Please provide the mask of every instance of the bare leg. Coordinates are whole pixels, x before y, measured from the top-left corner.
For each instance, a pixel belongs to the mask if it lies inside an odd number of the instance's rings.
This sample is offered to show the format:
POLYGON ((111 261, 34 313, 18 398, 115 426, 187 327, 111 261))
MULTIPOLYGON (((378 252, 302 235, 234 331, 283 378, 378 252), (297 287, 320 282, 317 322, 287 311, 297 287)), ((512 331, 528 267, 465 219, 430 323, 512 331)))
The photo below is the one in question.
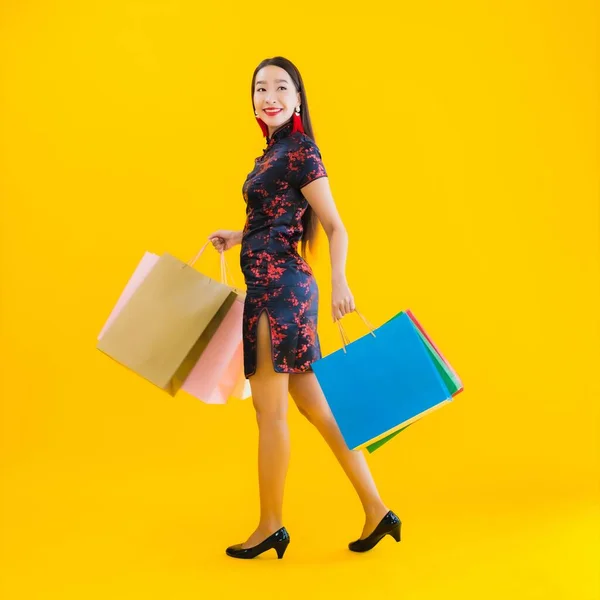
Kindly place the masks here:
POLYGON ((351 451, 345 442, 314 373, 289 374, 289 391, 300 412, 317 428, 335 455, 357 492, 365 512, 365 524, 361 537, 363 538, 370 534, 389 510, 380 497, 364 454, 359 450, 351 451))
POLYGON ((259 543, 283 526, 282 519, 282 510, 285 482, 290 458, 290 442, 287 418, 289 374, 275 372, 273 368, 269 323, 267 313, 263 311, 257 325, 257 372, 249 378, 259 431, 258 467, 260 498, 260 520, 257 528, 241 548, 249 548, 259 543))

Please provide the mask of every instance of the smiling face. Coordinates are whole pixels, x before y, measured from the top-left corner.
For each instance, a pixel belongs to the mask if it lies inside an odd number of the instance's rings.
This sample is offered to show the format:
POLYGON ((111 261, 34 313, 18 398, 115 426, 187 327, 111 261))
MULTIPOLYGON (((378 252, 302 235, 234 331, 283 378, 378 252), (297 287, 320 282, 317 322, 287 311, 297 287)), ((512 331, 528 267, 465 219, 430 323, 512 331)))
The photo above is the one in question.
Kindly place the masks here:
POLYGON ((259 70, 256 75, 253 98, 257 116, 264 121, 268 128, 269 136, 292 117, 296 107, 300 105, 300 92, 296 92, 293 82, 285 69, 274 65, 268 65, 259 70), (273 111, 268 109, 277 109, 273 111))

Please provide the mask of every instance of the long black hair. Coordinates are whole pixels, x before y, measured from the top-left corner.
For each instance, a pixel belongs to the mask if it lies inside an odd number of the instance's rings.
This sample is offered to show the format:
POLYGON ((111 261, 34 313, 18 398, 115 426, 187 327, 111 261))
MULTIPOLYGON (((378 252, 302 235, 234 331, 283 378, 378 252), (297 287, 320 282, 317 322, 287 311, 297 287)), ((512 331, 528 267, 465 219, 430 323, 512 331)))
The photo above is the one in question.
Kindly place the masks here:
MULTIPOLYGON (((306 135, 316 142, 313 131, 306 94, 302 78, 296 66, 289 60, 281 56, 276 56, 262 60, 254 71, 251 84, 251 95, 253 107, 255 111, 254 100, 254 91, 256 76, 259 70, 266 66, 272 65, 280 67, 286 71, 294 84, 296 91, 300 93, 301 113, 301 119, 303 128, 306 135)), ((318 223, 318 219, 312 207, 309 204, 302 217, 303 232, 301 242, 301 254, 306 259, 306 247, 312 253, 316 239, 318 223)))

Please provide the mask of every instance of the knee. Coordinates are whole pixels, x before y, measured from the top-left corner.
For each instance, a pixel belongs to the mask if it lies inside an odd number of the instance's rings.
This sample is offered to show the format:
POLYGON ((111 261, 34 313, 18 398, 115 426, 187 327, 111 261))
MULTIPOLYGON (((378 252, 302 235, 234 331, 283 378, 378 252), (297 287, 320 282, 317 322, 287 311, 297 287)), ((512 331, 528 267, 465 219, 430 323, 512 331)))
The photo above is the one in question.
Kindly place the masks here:
POLYGON ((259 428, 265 428, 282 427, 287 426, 287 414, 282 411, 256 411, 256 421, 259 428))
POLYGON ((283 403, 267 403, 254 401, 254 407, 257 421, 259 425, 273 423, 287 420, 287 406, 283 403))
POLYGON ((313 421, 311 414, 311 412, 306 408, 303 405, 296 403, 297 408, 301 415, 306 418, 309 422, 313 421))

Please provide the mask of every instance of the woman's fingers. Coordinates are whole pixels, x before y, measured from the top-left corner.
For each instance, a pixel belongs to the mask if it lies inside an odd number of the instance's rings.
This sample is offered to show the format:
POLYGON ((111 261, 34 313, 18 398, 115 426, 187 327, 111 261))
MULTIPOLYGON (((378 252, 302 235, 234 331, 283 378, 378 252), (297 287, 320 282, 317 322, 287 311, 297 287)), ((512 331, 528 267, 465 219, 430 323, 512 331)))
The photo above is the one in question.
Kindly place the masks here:
POLYGON ((354 302, 352 298, 348 298, 335 305, 337 306, 332 307, 332 316, 334 321, 339 319, 355 310, 355 306, 354 302))
POLYGON ((213 244, 216 249, 220 252, 223 252, 229 249, 229 244, 227 239, 219 237, 218 237, 214 239, 213 244))

